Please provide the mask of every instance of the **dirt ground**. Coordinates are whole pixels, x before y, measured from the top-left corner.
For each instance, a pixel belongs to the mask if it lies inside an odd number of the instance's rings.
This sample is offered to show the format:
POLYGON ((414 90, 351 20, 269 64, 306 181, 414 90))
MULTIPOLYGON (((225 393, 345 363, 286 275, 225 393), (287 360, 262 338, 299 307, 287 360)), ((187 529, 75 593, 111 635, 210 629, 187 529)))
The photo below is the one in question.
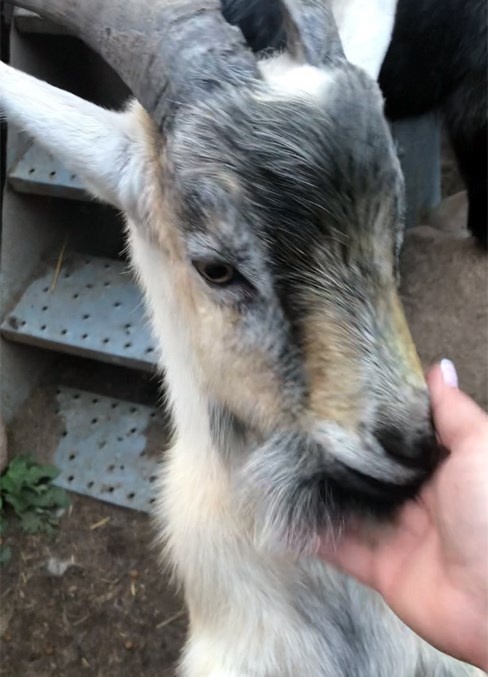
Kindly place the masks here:
MULTIPOLYGON (((118 508, 72 494, 72 506, 61 519, 59 532, 53 537, 28 536, 10 529, 6 539, 12 549, 12 561, 2 570, 0 632, 2 637, 0 674, 5 677, 157 677, 173 674, 175 662, 185 634, 186 618, 182 600, 175 592, 158 562, 150 519, 147 515, 118 508), (62 563, 72 562, 63 573, 62 563)), ((123 391, 139 388, 138 401, 155 402, 155 383, 145 384, 141 389, 125 377, 112 386, 124 397, 132 398, 123 391)), ((444 165, 444 195, 460 190, 461 185, 448 155, 444 165)), ((49 432, 30 437, 37 440, 37 453, 48 444, 49 432)), ((436 344, 422 356, 427 362, 441 348, 436 344)), ((417 299, 414 276, 406 302, 417 299)), ((486 389, 486 382, 473 382, 471 391, 486 389)), ((21 436, 16 446, 27 446, 29 439, 21 436)), ((471 327, 467 340, 477 335, 476 327, 471 327)), ((87 384, 78 382, 79 386, 89 388, 90 375, 86 374, 87 384)), ((478 325, 486 324, 486 316, 479 316, 478 325)), ((417 333, 426 332, 423 319, 417 333)), ((461 339, 459 351, 466 355, 461 339)), ((430 297, 429 309, 436 301, 430 297)), ((432 327, 433 337, 437 327, 432 327)))
POLYGON ((11 563, 2 571, 1 614, 2 649, 0 674, 5 677, 73 677, 85 675, 92 677, 159 677, 174 674, 173 666, 184 638, 186 620, 183 602, 175 593, 157 562, 150 519, 147 515, 115 507, 72 494, 72 504, 61 521, 59 532, 53 537, 12 534, 7 539, 13 550, 11 563), (63 574, 63 563, 70 564, 63 574))

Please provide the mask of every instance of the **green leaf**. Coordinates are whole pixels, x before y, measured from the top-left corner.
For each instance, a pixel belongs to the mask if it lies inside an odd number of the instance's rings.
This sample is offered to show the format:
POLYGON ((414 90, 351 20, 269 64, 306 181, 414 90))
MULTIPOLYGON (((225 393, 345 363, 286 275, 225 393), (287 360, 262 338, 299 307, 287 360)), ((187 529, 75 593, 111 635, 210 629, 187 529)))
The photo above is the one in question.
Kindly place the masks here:
POLYGON ((50 534, 54 533, 57 524, 52 515, 47 511, 42 511, 36 512, 32 511, 24 515, 21 521, 21 526, 26 533, 31 534, 45 533, 50 534))
POLYGON ((31 492, 29 496, 28 501, 29 508, 39 508, 44 509, 52 507, 53 504, 48 492, 43 492, 45 493, 38 495, 31 492))
POLYGON ((29 505, 27 501, 20 495, 5 494, 5 501, 11 505, 19 517, 28 509, 29 505))
POLYGON ((6 474, 14 481, 19 479, 22 480, 26 473, 28 469, 28 462, 25 458, 21 457, 15 457, 10 463, 7 469, 6 474))
POLYGON ((32 511, 30 511, 21 515, 20 518, 21 526, 24 532, 28 534, 34 534, 39 533, 42 529, 42 516, 32 511))
POLYGON ((23 497, 28 502, 35 499, 36 497, 41 496, 47 493, 49 489, 49 485, 40 485, 36 486, 27 486, 23 488, 19 495, 23 497))
POLYGON ((66 493, 63 489, 50 485, 45 487, 44 492, 36 492, 32 489, 24 490, 22 493, 22 498, 26 501, 29 506, 36 508, 50 508, 65 507, 70 504, 66 493))
POLYGON ((26 485, 23 489, 23 491, 27 491, 31 494, 33 493, 37 495, 44 493, 45 493, 48 488, 49 484, 40 484, 36 485, 26 485))
POLYGON ((14 494, 19 492, 21 488, 22 484, 22 480, 15 476, 13 477, 9 474, 3 476, 0 480, 0 490, 3 494, 7 493, 14 494))
MULTIPOLYGON (((57 523, 52 511, 56 508, 69 506, 69 498, 64 490, 51 484, 52 480, 59 475, 59 470, 51 464, 39 465, 34 459, 25 457, 16 457, 9 465, 6 472, 0 479, 1 512, 0 516, 4 518, 5 509, 8 505, 13 509, 19 519, 21 528, 27 533, 34 534, 41 532, 53 533, 57 523)), ((5 525, 0 521, 2 531, 5 525)))
POLYGON ((41 482, 49 481, 56 478, 60 472, 55 466, 46 464, 41 466, 34 466, 28 469, 25 476, 25 483, 31 486, 37 485, 41 482))
POLYGON ((0 547, 0 566, 4 566, 9 563, 9 562, 11 558, 11 549, 9 545, 5 544, 1 544, 0 547))
POLYGON ((70 506, 70 500, 68 495, 65 490, 59 487, 52 486, 48 488, 52 504, 53 507, 64 508, 70 506))

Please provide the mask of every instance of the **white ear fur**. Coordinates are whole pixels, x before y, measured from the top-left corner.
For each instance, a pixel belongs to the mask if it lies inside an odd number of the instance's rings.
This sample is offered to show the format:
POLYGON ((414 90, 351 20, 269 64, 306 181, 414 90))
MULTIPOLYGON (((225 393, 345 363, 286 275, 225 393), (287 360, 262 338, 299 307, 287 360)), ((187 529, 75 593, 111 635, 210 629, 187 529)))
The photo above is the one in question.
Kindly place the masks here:
POLYGON ((346 57, 352 63, 364 69, 373 79, 377 80, 383 61, 390 43, 394 24, 397 0, 332 0, 332 7, 346 57))
POLYGON ((27 132, 34 140, 59 159, 82 179, 87 189, 97 197, 121 209, 131 210, 131 200, 137 199, 140 176, 137 147, 140 143, 140 132, 137 115, 130 109, 124 112, 109 111, 12 68, 0 62, 0 114, 5 115, 12 124, 27 132))

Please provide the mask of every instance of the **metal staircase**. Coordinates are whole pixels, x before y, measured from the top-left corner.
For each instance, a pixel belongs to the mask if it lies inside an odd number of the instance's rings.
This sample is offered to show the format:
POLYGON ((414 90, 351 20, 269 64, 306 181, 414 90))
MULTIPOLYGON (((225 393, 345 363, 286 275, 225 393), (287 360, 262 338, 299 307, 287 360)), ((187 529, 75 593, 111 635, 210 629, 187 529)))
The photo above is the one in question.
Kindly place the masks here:
MULTIPOLYGON (((22 413, 31 393, 42 386, 42 374, 53 369, 60 354, 127 368, 127 379, 136 381, 140 372, 155 373, 155 348, 144 317, 141 296, 125 263, 118 254, 121 249, 121 223, 115 212, 94 204, 77 177, 40 147, 10 127, 7 154, 7 177, 3 215, 1 332, 2 340, 2 412, 8 423, 19 426, 26 420, 22 413)), ((58 483, 66 488, 118 504, 148 511, 154 499, 153 491, 158 459, 148 441, 149 436, 159 435, 161 451, 167 435, 164 416, 151 407, 136 401, 127 401, 78 388, 59 386, 56 390, 55 401, 57 439, 52 451, 52 460, 62 469, 58 483)), ((55 25, 28 11, 16 10, 11 31, 11 65, 65 87, 95 101, 108 92, 108 100, 100 99, 101 104, 115 105, 127 96, 117 78, 83 45, 55 25), (98 87, 90 90, 80 71, 90 59, 95 61, 98 87), (79 69, 71 69, 83 54, 79 69), (68 73, 63 67, 63 59, 68 65, 68 73)))

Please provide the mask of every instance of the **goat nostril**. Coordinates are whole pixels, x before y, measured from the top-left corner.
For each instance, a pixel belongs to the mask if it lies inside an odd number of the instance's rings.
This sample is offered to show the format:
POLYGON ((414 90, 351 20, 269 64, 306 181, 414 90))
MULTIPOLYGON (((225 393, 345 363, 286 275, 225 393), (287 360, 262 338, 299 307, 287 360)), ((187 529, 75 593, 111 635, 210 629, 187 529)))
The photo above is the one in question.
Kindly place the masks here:
POLYGON ((386 453, 397 460, 404 465, 414 468, 429 470, 435 468, 441 457, 441 449, 437 441, 433 429, 425 433, 420 436, 402 432, 395 428, 389 427, 377 431, 376 436, 386 453))
POLYGON ((398 430, 392 427, 387 427, 376 431, 375 435, 385 451, 390 455, 401 460, 412 458, 414 451, 407 443, 405 434, 403 434, 398 430))
POLYGON ((416 441, 416 445, 418 449, 419 456, 419 460, 421 460, 424 467, 431 470, 435 468, 439 462, 445 458, 447 454, 446 449, 439 444, 436 435, 433 431, 432 433, 424 436, 419 440, 416 441))

